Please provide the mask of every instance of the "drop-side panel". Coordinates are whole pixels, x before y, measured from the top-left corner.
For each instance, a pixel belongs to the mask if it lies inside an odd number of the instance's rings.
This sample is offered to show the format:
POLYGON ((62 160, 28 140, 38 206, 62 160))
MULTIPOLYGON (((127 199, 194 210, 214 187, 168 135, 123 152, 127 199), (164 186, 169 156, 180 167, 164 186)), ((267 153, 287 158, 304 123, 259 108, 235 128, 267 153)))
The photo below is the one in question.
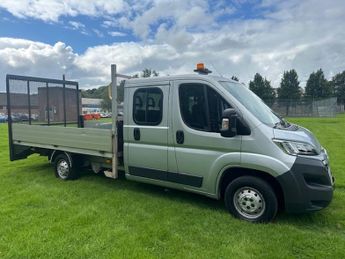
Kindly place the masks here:
POLYGON ((79 128, 55 126, 42 126, 19 124, 12 124, 13 142, 16 145, 45 148, 51 149, 51 148, 63 150, 67 150, 71 152, 100 156, 105 157, 111 156, 112 150, 112 137, 111 130, 90 128, 79 128))

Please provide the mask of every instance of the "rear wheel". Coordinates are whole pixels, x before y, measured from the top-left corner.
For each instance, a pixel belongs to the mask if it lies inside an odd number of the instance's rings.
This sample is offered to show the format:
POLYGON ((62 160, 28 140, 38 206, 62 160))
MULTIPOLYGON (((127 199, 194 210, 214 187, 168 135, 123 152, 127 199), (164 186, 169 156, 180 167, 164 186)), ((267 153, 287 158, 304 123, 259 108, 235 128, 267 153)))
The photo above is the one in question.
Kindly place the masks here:
POLYGON ((57 177, 63 180, 69 180, 76 179, 78 175, 73 164, 72 158, 67 156, 66 154, 60 154, 56 156, 54 164, 55 173, 56 177, 57 177))
POLYGON ((259 178, 251 176, 242 176, 230 182, 226 189, 225 194, 225 204, 230 213, 234 216, 241 219, 252 222, 267 222, 272 221, 275 217, 277 213, 278 209, 278 203, 276 195, 274 191, 270 185, 265 181, 259 178))

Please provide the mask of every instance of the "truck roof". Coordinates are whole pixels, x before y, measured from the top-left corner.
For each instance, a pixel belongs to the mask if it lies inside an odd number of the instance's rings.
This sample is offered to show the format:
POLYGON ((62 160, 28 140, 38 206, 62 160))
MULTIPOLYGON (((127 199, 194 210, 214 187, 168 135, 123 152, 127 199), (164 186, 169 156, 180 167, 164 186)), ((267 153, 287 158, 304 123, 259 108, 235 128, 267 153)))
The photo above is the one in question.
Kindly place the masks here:
POLYGON ((234 81, 225 77, 209 75, 191 74, 183 74, 185 75, 180 75, 162 76, 146 78, 132 78, 128 80, 126 80, 126 85, 130 85, 145 84, 150 83, 148 82, 156 83, 164 81, 179 80, 197 80, 218 81, 234 81))

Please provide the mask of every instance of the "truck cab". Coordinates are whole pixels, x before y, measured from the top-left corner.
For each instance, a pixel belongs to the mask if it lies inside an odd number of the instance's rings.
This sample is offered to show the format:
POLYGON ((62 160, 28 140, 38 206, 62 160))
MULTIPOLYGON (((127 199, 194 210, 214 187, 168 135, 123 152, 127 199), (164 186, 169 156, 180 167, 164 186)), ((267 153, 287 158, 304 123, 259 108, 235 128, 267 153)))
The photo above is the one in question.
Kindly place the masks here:
POLYGON ((226 206, 231 213, 237 217, 254 222, 272 220, 280 207, 289 212, 302 212, 318 210, 328 205, 332 199, 333 187, 333 179, 330 171, 327 153, 310 131, 302 127, 289 123, 277 115, 243 84, 225 78, 203 74, 187 75, 128 80, 125 84, 124 132, 124 165, 127 179, 189 191, 218 199, 224 198, 226 206))

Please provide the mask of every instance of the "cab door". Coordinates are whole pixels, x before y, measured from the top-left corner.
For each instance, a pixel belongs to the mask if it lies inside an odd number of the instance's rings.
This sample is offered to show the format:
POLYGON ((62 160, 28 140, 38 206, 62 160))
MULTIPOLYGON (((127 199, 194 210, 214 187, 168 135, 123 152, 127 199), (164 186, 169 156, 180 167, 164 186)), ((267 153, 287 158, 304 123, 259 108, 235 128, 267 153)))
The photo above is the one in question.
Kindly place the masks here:
POLYGON ((167 168, 167 145, 168 127, 167 123, 168 111, 169 82, 152 85, 145 85, 138 87, 129 87, 127 93, 127 98, 131 100, 132 105, 127 107, 126 116, 126 123, 124 126, 125 137, 124 152, 126 152, 125 160, 126 172, 132 176, 136 176, 159 180, 166 180, 167 168))
POLYGON ((203 80, 198 81, 194 80, 178 80, 174 82, 174 101, 175 105, 172 112, 173 116, 174 148, 175 146, 176 167, 179 174, 185 176, 186 181, 180 182, 191 187, 201 188, 208 192, 213 192, 215 185, 217 175, 222 168, 221 167, 232 163, 235 164, 240 162, 241 136, 236 136, 232 138, 225 138, 220 135, 221 119, 223 110, 232 106, 222 97, 221 93, 217 88, 203 80))

